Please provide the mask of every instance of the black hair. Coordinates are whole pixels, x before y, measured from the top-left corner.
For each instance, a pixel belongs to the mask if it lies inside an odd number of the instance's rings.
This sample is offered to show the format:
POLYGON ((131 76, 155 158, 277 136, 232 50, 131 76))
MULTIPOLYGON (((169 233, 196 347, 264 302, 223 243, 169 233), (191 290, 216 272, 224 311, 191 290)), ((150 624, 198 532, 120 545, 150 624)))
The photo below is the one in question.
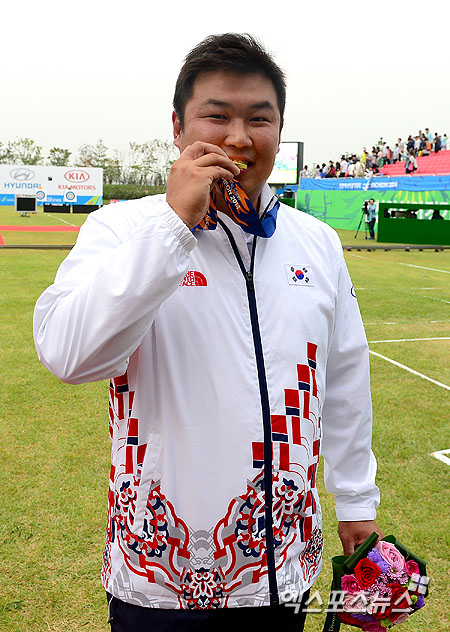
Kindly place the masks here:
POLYGON ((184 117, 186 105, 192 95, 196 78, 201 72, 227 71, 243 75, 250 74, 258 74, 269 79, 272 83, 276 92, 280 116, 280 130, 283 124, 286 96, 286 88, 285 75, 270 55, 256 38, 249 34, 226 33, 217 35, 210 35, 197 45, 186 55, 185 60, 177 79, 173 101, 173 107, 183 129, 184 117))

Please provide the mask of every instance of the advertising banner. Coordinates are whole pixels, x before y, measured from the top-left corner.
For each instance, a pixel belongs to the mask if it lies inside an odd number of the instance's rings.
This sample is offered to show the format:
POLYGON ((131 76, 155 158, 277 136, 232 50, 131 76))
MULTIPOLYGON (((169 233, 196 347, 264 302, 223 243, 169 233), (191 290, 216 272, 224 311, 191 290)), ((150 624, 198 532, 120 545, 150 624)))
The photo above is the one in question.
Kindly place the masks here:
MULTIPOLYGON (((432 203, 450 203, 450 191, 427 191, 423 192, 399 191, 368 191, 306 190, 298 190, 297 195, 297 208, 314 216, 330 225, 334 228, 356 230, 361 218, 363 202, 371 197, 378 201, 392 201, 408 203, 424 203, 425 208, 417 213, 418 220, 431 218, 432 210, 426 209, 426 205, 432 203)), ((450 220, 450 214, 449 210, 442 210, 441 215, 446 220, 450 220)))
POLYGON ((450 175, 444 175, 442 176, 422 176, 388 177, 358 178, 302 178, 299 185, 301 190, 357 191, 446 191, 450 190, 450 175))
POLYGON ((0 164, 0 205, 14 205, 16 195, 21 194, 36 195, 38 205, 46 204, 61 204, 70 200, 75 200, 77 204, 86 205, 101 205, 103 196, 103 170, 99 168, 88 168, 49 166, 8 165, 0 164))

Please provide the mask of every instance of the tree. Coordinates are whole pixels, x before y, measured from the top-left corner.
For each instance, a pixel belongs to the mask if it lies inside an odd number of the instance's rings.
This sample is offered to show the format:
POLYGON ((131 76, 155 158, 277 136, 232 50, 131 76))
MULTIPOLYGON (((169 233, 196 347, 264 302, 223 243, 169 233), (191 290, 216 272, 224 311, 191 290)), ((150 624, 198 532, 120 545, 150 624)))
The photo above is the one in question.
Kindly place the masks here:
POLYGON ((0 164, 3 164, 8 163, 8 153, 7 148, 0 140, 0 164))
POLYGON ((69 159, 71 152, 67 149, 60 148, 54 147, 49 150, 48 164, 56 166, 69 166, 69 159))
POLYGON ((171 168, 178 156, 178 151, 172 142, 161 140, 154 140, 157 162, 155 171, 155 175, 153 183, 155 185, 166 185, 168 176, 171 168))
POLYGON ((167 179, 170 168, 176 158, 177 154, 176 150, 172 143, 156 139, 141 144, 133 142, 129 142, 129 164, 126 175, 126 182, 130 184, 146 185, 150 184, 155 185, 166 185, 167 179))
POLYGON ((101 139, 99 139, 96 145, 85 144, 81 146, 80 145, 78 158, 76 162, 77 166, 92 167, 104 167, 106 164, 108 159, 107 152, 107 148, 101 139))
POLYGON ((113 158, 107 158, 106 163, 103 168, 103 179, 104 183, 109 184, 118 184, 122 183, 123 169, 122 161, 117 151, 113 158))
POLYGON ((42 147, 37 145, 34 140, 27 138, 21 138, 14 141, 9 141, 6 149, 8 162, 16 164, 33 165, 38 165, 43 164, 42 147))

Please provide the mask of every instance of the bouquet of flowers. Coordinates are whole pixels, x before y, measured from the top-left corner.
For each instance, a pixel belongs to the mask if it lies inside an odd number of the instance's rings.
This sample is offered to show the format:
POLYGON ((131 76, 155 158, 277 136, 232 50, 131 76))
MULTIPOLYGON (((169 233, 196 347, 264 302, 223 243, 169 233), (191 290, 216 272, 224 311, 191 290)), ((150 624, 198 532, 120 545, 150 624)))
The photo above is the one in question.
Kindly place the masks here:
POLYGON ((352 557, 338 556, 333 558, 333 575, 332 596, 338 594, 339 600, 334 599, 334 616, 328 619, 324 630, 335 632, 339 629, 341 622, 361 628, 364 632, 382 632, 386 629, 404 622, 412 614, 423 606, 428 592, 428 580, 425 562, 413 554, 396 540, 395 536, 387 536, 377 543, 378 536, 375 532, 357 548, 352 557))

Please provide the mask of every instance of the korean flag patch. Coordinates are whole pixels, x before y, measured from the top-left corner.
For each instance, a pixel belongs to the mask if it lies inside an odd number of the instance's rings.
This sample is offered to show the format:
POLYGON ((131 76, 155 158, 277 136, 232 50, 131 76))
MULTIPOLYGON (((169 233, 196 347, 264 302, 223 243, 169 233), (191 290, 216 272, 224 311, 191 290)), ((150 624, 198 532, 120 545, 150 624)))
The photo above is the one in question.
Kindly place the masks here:
POLYGON ((285 264, 285 269, 287 276, 288 282, 290 285, 307 286, 313 286, 313 278, 312 269, 311 265, 307 264, 299 264, 297 265, 285 264))

